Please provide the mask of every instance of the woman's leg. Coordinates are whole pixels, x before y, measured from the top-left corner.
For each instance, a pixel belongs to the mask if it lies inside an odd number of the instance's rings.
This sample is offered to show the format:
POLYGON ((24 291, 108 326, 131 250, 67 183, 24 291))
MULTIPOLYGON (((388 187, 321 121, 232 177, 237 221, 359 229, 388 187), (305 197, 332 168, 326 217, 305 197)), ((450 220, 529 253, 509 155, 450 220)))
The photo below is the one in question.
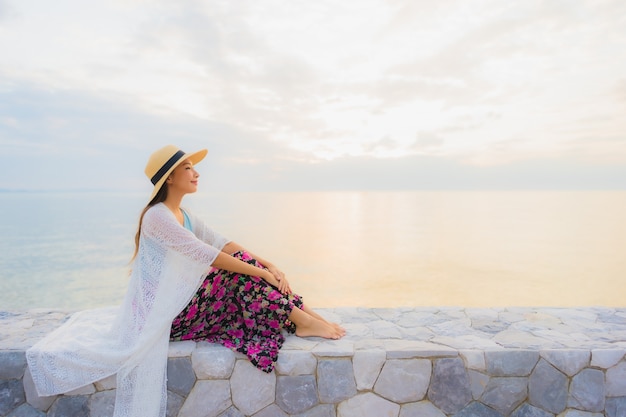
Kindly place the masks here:
POLYGON ((314 336, 332 339, 340 339, 345 333, 345 331, 340 330, 324 320, 316 317, 294 306, 289 316, 289 320, 296 325, 296 335, 300 337, 307 337, 314 336))

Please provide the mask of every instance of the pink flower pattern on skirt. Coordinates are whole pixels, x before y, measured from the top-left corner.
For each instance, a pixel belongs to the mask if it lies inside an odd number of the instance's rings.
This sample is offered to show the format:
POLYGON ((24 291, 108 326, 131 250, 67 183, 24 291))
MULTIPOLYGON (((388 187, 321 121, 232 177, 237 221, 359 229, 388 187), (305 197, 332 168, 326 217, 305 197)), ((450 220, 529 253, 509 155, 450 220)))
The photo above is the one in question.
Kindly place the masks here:
MULTIPOLYGON (((294 307, 302 308, 302 298, 295 294, 283 295, 274 287, 261 278, 238 274, 214 268, 209 273, 190 302, 173 321, 170 336, 171 340, 192 340, 219 343, 238 352, 245 354, 256 367, 268 373, 273 370, 280 350, 285 340, 282 330, 295 334, 295 325, 287 319, 294 307)), ((262 268, 264 267, 246 252, 238 252, 232 255, 241 260, 262 268)))

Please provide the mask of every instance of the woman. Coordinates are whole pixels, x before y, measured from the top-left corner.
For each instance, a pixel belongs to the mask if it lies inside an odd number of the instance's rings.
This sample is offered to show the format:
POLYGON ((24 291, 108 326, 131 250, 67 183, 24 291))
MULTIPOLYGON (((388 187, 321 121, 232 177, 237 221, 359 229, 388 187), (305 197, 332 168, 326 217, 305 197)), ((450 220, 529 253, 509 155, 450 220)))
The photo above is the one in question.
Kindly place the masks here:
POLYGON ((211 230, 200 220, 180 207, 184 195, 197 191, 199 175, 194 166, 204 158, 206 150, 179 157, 156 182, 154 176, 179 150, 171 145, 153 153, 145 173, 156 184, 151 200, 140 217, 140 225, 135 238, 136 246, 135 255, 139 249, 143 227, 149 229, 160 226, 148 225, 144 215, 152 210, 159 210, 173 215, 174 226, 178 231, 168 231, 166 235, 184 234, 181 240, 187 239, 193 244, 198 244, 197 252, 205 252, 212 268, 189 303, 173 321, 170 337, 174 340, 203 340, 219 343, 247 355, 255 366, 266 372, 272 371, 284 339, 281 328, 300 336, 319 336, 332 339, 340 338, 345 332, 338 326, 330 323, 304 305, 300 297, 292 293, 290 286, 283 272, 270 262, 250 253, 234 242, 230 242, 211 230))
POLYGON ((206 156, 206 150, 188 154, 171 145, 160 149, 151 155, 145 170, 154 187, 149 203, 140 216, 131 276, 125 299, 119 309, 101 309, 84 311, 74 315, 63 325, 34 345, 26 354, 31 374, 39 395, 48 396, 67 392, 116 374, 117 385, 114 417, 164 417, 167 399, 166 374, 168 351, 170 337, 177 340, 190 339, 217 342, 246 354, 256 366, 265 371, 271 371, 283 339, 281 330, 294 331, 299 336, 316 336, 338 339, 346 333, 339 325, 329 323, 303 304, 300 297, 292 293, 289 283, 282 272, 271 263, 247 253, 238 244, 228 241, 180 206, 183 196, 196 191, 199 177, 193 166, 206 156))

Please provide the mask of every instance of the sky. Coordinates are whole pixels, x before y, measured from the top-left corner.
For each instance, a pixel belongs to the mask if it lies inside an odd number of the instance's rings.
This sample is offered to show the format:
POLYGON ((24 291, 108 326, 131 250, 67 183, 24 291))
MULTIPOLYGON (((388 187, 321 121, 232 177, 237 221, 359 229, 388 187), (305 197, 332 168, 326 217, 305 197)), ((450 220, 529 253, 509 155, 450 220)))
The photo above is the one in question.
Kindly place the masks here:
POLYGON ((204 190, 270 190, 523 189, 626 189, 626 2, 619 0, 502 1, 498 0, 315 0, 162 1, 154 0, 112 0, 107 2, 0 0, 0 190, 150 190, 143 169, 151 152, 169 143, 188 151, 209 148, 208 157, 198 166, 204 190))

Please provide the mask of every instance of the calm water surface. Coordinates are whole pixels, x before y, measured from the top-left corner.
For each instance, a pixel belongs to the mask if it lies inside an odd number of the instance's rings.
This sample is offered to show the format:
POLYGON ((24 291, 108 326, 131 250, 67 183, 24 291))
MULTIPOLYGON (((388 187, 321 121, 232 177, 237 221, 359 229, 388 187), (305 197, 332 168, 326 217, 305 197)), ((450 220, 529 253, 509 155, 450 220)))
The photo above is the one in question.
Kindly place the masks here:
MULTIPOLYGON (((184 204, 226 236, 275 263, 285 271, 293 287, 314 307, 346 306, 392 307, 397 306, 626 306, 626 192, 441 192, 360 192, 195 194, 187 197, 184 204)), ((132 242, 139 213, 145 203, 146 193, 0 193, 0 310, 42 307, 81 308, 120 304, 128 281, 128 261, 134 248, 132 242)))

